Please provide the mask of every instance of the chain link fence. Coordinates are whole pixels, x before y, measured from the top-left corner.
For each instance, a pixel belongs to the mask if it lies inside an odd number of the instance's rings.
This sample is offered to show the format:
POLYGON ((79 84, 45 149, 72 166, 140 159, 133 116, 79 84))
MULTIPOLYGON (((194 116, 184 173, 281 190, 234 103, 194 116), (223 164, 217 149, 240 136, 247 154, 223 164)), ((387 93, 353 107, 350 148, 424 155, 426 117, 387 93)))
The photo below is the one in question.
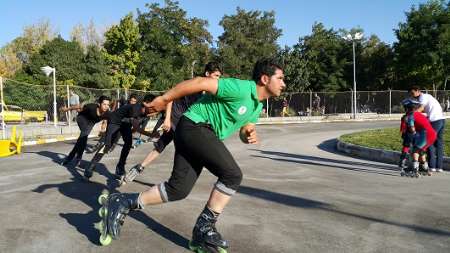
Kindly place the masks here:
MULTIPOLYGON (((9 125, 15 125, 28 126, 29 128, 44 127, 55 124, 55 117, 58 126, 76 125, 75 121, 76 111, 63 113, 59 108, 70 106, 75 102, 81 105, 94 102, 102 95, 110 97, 114 105, 122 106, 133 93, 140 102, 147 92, 158 96, 165 91, 150 91, 119 89, 98 89, 75 86, 61 85, 56 85, 56 94, 53 94, 53 85, 34 85, 0 77, 0 104, 2 129, 9 125), (56 102, 56 115, 54 115, 54 98, 56 102)), ((310 92, 284 93, 280 96, 263 101, 264 107, 261 117, 284 117, 307 116, 323 116, 353 113, 353 104, 352 91, 342 92, 310 92)), ((391 114, 404 112, 400 102, 408 96, 408 91, 388 90, 386 91, 357 91, 356 102, 357 114, 391 114)), ((432 94, 440 103, 445 112, 450 109, 450 92, 442 90, 430 91, 423 91, 432 94)), ((6 131, 2 131, 4 136, 6 131)))
MULTIPOLYGON (((353 114, 353 104, 352 91, 347 92, 312 92, 290 93, 285 93, 278 97, 268 99, 264 107, 264 112, 266 117, 282 117, 305 116, 323 116, 341 114, 353 114)), ((401 101, 409 96, 407 91, 395 90, 389 90, 385 91, 360 91, 356 92, 356 114, 385 114, 404 113, 401 101)), ((434 96, 440 103, 444 111, 450 111, 450 91, 437 90, 433 91, 425 90, 424 93, 428 93, 434 96)))

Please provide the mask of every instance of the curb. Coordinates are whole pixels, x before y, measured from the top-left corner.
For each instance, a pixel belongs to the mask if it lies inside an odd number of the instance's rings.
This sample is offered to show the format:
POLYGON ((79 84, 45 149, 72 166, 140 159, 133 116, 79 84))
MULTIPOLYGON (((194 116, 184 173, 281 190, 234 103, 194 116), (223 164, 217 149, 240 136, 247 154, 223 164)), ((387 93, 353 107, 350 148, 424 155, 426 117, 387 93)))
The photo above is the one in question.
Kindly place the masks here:
MULTIPOLYGON (((44 144, 59 142, 64 141, 72 140, 76 140, 78 139, 78 135, 76 136, 58 136, 54 138, 39 138, 35 140, 25 141, 23 142, 23 146, 30 146, 44 144)), ((89 135, 88 138, 91 138, 99 136, 95 134, 93 135, 89 135)))
MULTIPOLYGON (((357 145, 344 142, 338 139, 336 145, 336 149, 339 151, 352 156, 369 160, 386 163, 393 164, 398 164, 400 157, 401 153, 397 151, 392 151, 373 148, 365 147, 357 145)), ((450 168, 450 157, 444 157, 443 162, 443 169, 448 171, 450 168)))

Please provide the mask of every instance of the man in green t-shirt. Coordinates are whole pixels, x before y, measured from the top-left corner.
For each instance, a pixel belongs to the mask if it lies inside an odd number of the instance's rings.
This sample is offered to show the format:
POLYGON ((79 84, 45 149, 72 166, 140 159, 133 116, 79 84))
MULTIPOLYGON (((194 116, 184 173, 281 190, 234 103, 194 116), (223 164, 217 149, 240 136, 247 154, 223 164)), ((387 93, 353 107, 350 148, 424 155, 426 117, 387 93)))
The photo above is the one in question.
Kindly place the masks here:
POLYGON ((169 102, 181 97, 203 91, 208 92, 194 104, 189 109, 180 120, 175 131, 175 154, 172 174, 169 180, 153 187, 142 193, 116 193, 109 196, 106 202, 107 212, 107 224, 108 234, 114 239, 118 238, 123 220, 129 211, 135 209, 141 209, 146 205, 154 205, 183 199, 189 194, 204 167, 218 178, 204 209, 198 218, 193 230, 192 240, 189 247, 193 250, 217 251, 228 247, 228 242, 222 238, 215 228, 215 224, 219 215, 237 190, 242 180, 242 172, 232 156, 222 141, 238 130, 240 138, 244 143, 251 144, 258 143, 255 125, 262 109, 262 101, 272 96, 279 96, 285 87, 283 69, 272 60, 265 59, 257 62, 253 70, 252 81, 229 78, 216 79, 199 77, 182 82, 152 102, 151 106, 156 111, 163 111, 169 102))

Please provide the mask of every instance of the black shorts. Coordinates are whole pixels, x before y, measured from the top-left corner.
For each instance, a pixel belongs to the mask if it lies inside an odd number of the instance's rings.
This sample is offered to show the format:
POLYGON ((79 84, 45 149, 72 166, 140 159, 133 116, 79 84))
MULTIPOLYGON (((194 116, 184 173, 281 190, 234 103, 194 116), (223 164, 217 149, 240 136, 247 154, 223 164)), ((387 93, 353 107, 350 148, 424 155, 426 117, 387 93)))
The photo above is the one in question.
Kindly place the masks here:
POLYGON ((174 138, 174 132, 171 130, 167 131, 169 132, 164 132, 160 137, 157 142, 154 143, 154 147, 155 149, 158 153, 162 153, 165 148, 174 138))
POLYGON ((173 170, 170 179, 165 183, 160 185, 161 198, 165 201, 173 201, 185 198, 191 191, 204 166, 214 175, 218 178, 215 188, 224 194, 231 195, 235 193, 239 186, 242 180, 242 173, 238 165, 224 144, 216 135, 209 125, 202 123, 197 124, 183 116, 177 126, 174 139, 175 147, 175 153, 173 170))

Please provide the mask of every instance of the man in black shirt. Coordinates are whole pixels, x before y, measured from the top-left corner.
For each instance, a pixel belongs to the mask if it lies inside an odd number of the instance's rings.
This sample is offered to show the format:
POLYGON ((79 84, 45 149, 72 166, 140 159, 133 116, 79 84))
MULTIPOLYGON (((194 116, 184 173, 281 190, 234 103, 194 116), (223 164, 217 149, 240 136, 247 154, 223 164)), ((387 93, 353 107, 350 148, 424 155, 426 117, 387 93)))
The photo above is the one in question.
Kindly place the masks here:
MULTIPOLYGON (((104 96, 100 96, 97 103, 92 103, 84 105, 83 109, 79 113, 76 119, 78 125, 80 129, 80 135, 75 145, 67 157, 62 161, 61 165, 66 165, 72 161, 76 156, 76 166, 80 162, 85 148, 86 148, 88 137, 94 125, 104 119, 106 115, 109 110, 110 102, 110 98, 104 96)), ((77 110, 81 109, 79 104, 74 106, 60 109, 65 112, 71 110, 77 110)))
MULTIPOLYGON (((158 141, 154 143, 154 148, 146 157, 143 162, 132 167, 127 174, 125 178, 124 183, 133 181, 137 175, 141 173, 144 169, 147 166, 162 153, 166 146, 173 140, 176 127, 180 119, 189 107, 193 104, 202 96, 202 92, 186 96, 169 103, 164 117, 161 117, 158 121, 153 131, 154 134, 161 125, 165 132, 161 136, 158 141)), ((219 79, 223 72, 219 64, 215 62, 209 62, 205 67, 203 76, 219 79)))
POLYGON ((139 127, 142 120, 146 118, 150 113, 150 104, 155 96, 151 94, 147 94, 144 98, 142 104, 128 104, 121 107, 108 115, 108 123, 105 135, 105 141, 103 147, 100 148, 94 156, 83 174, 87 180, 91 177, 97 163, 100 161, 104 154, 108 153, 115 141, 117 134, 121 135, 124 142, 119 161, 116 167, 116 176, 121 179, 125 172, 124 166, 132 144, 132 132, 137 131, 145 135, 151 135, 139 127))

